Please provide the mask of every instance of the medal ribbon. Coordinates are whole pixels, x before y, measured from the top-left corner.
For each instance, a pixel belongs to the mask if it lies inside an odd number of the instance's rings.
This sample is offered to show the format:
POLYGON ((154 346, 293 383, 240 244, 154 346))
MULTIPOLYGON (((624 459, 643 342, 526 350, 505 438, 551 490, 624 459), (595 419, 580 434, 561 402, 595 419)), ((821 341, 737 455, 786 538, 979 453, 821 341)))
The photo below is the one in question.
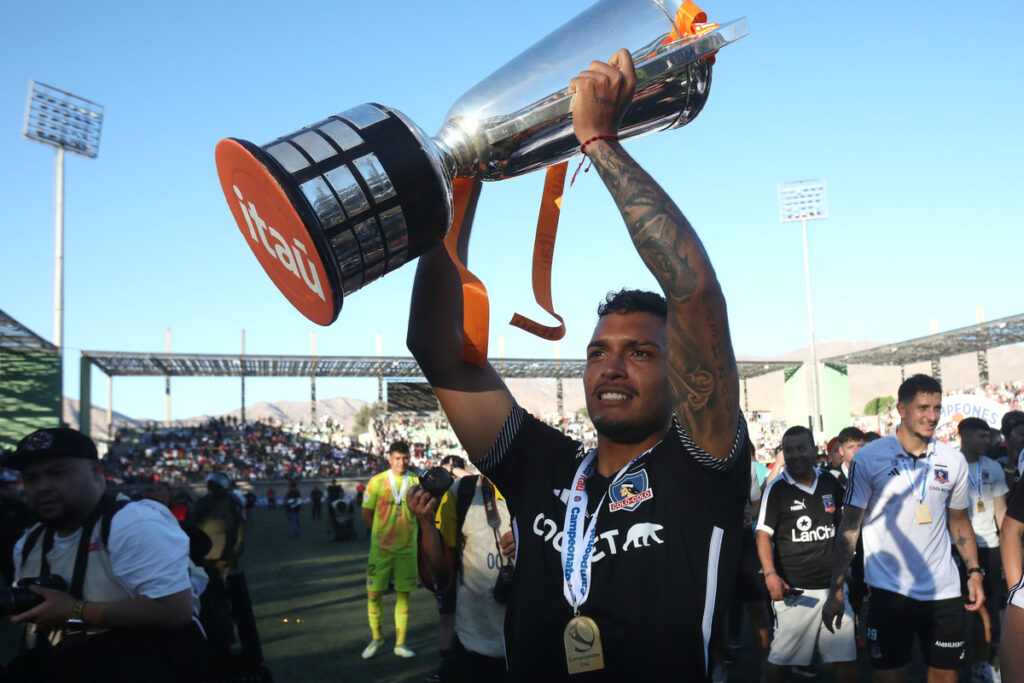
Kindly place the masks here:
POLYGON ((900 460, 899 463, 909 483, 911 491, 914 493, 920 504, 924 503, 928 478, 931 468, 931 462, 932 454, 929 453, 926 461, 924 477, 922 479, 920 490, 920 494, 918 495, 910 472, 910 468, 904 460, 900 460))
POLYGON ((976 492, 976 500, 980 501, 982 497, 982 475, 981 462, 977 461, 977 478, 975 479, 970 476, 970 465, 968 468, 968 479, 971 486, 976 492))
POLYGON ((404 498, 409 482, 409 475, 407 472, 406 474, 400 491, 396 486, 393 471, 389 471, 389 480, 394 499, 395 505, 400 506, 404 498))
MULTIPOLYGON (((596 525, 599 513, 607 492, 602 497, 589 523, 584 530, 588 499, 585 483, 592 475, 596 466, 597 449, 592 449, 580 464, 572 481, 573 486, 569 493, 563 531, 561 558, 563 569, 563 594, 575 613, 586 600, 589 594, 591 561, 596 537, 596 525)), ((612 485, 619 480, 628 468, 655 447, 652 447, 629 462, 618 472, 612 481, 612 485)))

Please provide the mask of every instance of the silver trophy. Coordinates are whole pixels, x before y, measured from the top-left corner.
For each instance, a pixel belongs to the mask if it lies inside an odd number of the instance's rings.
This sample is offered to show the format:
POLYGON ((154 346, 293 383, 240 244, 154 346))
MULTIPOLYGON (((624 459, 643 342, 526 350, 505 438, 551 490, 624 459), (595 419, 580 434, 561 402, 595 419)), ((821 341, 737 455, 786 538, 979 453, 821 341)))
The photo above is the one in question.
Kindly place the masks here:
POLYGON ((721 25, 705 25, 685 36, 678 18, 697 7, 677 0, 601 0, 465 93, 450 109, 437 135, 432 138, 396 109, 373 103, 359 105, 262 146, 229 137, 217 144, 217 166, 223 189, 239 227, 261 264, 288 299, 310 320, 326 326, 337 318, 343 298, 418 256, 432 243, 443 238, 452 222, 454 177, 477 177, 487 181, 510 178, 560 162, 580 153, 572 128, 568 82, 594 59, 605 59, 624 46, 631 52, 636 70, 636 92, 620 126, 620 138, 684 126, 699 114, 709 95, 713 53, 748 34, 746 18, 721 25))

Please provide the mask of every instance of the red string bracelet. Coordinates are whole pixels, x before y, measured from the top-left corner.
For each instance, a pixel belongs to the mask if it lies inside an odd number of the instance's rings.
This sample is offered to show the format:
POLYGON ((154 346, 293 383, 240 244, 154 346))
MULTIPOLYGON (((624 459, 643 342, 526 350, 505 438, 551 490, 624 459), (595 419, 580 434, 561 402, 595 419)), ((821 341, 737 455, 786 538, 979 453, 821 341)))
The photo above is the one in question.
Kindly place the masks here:
MULTIPOLYGON (((615 134, 600 134, 592 137, 583 142, 580 146, 580 151, 585 158, 581 160, 579 165, 575 171, 570 183, 570 187, 572 187, 579 172, 587 158, 589 158, 585 150, 586 146, 593 142, 603 139, 607 139, 620 140, 619 136, 615 134)), ((589 171, 592 165, 592 160, 591 162, 584 171, 585 173, 589 171)))

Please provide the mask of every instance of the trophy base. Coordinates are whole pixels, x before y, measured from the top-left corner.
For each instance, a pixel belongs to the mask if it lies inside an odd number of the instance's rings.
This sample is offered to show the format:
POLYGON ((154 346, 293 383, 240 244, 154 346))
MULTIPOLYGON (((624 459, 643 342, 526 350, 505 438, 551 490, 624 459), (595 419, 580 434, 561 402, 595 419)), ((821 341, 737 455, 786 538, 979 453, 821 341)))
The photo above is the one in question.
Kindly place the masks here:
POLYGON ((290 302, 312 321, 325 326, 336 320, 345 297, 420 255, 432 243, 445 237, 451 218, 451 182, 438 167, 425 135, 397 112, 376 104, 364 104, 262 146, 241 140, 225 139, 216 146, 217 165, 223 191, 241 232, 267 274, 290 302))

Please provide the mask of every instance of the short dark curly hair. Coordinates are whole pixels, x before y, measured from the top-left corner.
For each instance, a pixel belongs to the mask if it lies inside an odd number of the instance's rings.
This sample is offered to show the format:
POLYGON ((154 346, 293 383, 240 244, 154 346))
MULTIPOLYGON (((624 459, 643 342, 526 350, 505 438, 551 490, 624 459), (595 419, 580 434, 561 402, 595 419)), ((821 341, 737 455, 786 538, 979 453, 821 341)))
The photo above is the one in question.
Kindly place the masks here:
POLYGON ((656 315, 663 320, 667 320, 667 306, 666 299, 660 294, 649 291, 623 288, 617 292, 609 292, 603 302, 599 303, 597 311, 599 318, 612 314, 624 314, 640 312, 656 315))

